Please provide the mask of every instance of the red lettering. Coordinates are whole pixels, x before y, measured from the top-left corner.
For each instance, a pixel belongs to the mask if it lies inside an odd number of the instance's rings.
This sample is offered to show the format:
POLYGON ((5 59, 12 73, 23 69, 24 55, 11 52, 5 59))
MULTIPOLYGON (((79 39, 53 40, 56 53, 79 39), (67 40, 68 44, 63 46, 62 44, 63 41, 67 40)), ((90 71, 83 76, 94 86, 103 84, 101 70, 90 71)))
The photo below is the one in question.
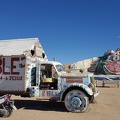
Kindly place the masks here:
POLYGON ((22 76, 21 76, 19 80, 22 80, 22 76))
MULTIPOLYGON (((7 59, 7 58, 0 58, 0 74, 10 75, 11 74, 11 75, 19 75, 20 73, 19 71, 17 71, 17 65, 16 64, 19 64, 17 63, 18 61, 23 60, 25 59, 25 57, 19 58, 19 57, 11 58, 11 61, 9 61, 10 59, 7 59), (15 63, 16 63, 16 64, 15 63)), ((25 65, 21 64, 21 66, 20 65, 18 67, 22 68, 25 67, 25 65)))
POLYGON ((9 80, 12 80, 12 76, 9 76, 9 80))
POLYGON ((0 65, 2 65, 2 59, 0 59, 0 65))
POLYGON ((5 58, 3 58, 3 74, 10 74, 10 72, 6 72, 5 69, 6 68, 5 63, 5 58))
POLYGON ((2 80, 3 79, 1 75, 0 80, 2 80))
POLYGON ((45 91, 42 91, 42 96, 46 96, 45 91))
POLYGON ((20 81, 22 80, 22 76, 9 76, 9 80, 19 80, 17 81, 21 80, 20 81))
POLYGON ((2 73, 2 66, 1 68, 2 63, 2 59, 0 59, 0 73, 2 73))
POLYGON ((11 58, 11 74, 15 74, 18 75, 21 74, 19 72, 15 72, 13 71, 16 67, 14 64, 15 61, 19 61, 19 58, 11 58))

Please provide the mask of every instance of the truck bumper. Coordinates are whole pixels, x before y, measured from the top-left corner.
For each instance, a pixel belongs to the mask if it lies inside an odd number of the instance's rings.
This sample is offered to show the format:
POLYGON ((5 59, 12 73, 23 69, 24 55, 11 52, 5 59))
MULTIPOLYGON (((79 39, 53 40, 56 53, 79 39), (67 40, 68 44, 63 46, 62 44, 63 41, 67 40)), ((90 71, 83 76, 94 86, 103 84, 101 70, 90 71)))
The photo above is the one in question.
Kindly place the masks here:
POLYGON ((94 94, 94 98, 95 98, 99 95, 99 91, 96 91, 94 94))

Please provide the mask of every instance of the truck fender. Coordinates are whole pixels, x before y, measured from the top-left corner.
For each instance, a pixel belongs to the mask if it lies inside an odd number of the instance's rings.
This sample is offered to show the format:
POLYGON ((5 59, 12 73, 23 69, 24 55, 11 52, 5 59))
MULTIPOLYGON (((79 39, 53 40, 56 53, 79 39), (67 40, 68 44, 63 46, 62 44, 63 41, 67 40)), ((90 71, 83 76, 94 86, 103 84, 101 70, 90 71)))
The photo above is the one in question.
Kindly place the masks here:
POLYGON ((60 99, 62 101, 64 101, 65 96, 70 90, 77 89, 82 91, 83 92, 89 97, 93 96, 94 94, 92 90, 93 89, 91 89, 87 86, 83 84, 77 84, 79 83, 75 84, 69 84, 66 89, 63 90, 61 94, 60 99))

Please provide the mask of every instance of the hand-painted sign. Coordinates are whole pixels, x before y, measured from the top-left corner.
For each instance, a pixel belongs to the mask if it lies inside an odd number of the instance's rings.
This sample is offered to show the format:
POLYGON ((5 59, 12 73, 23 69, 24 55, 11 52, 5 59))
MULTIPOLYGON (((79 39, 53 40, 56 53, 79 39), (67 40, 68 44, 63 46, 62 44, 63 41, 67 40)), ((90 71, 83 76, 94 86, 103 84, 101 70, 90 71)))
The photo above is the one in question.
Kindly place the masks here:
POLYGON ((25 60, 24 59, 26 58, 18 57, 4 57, 2 58, 1 56, 0 61, 0 80, 22 80, 23 78, 23 74, 24 76, 23 71, 24 73, 23 69, 25 66, 25 60))
POLYGON ((25 77, 25 57, 19 56, 18 58, 17 56, 15 57, 7 56, 9 57, 0 57, 0 91, 14 91, 12 92, 18 91, 22 91, 20 92, 24 91, 25 87, 25 79, 24 81, 25 77))

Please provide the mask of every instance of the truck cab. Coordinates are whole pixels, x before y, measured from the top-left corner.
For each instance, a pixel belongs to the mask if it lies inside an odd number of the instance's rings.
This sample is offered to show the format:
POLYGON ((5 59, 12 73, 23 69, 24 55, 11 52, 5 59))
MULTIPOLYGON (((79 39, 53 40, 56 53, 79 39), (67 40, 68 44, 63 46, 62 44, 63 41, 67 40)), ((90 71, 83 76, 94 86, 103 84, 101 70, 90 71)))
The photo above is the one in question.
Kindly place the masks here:
POLYGON ((65 69, 63 65, 57 62, 44 62, 46 63, 42 62, 40 65, 40 89, 42 90, 46 89, 47 90, 58 90, 58 78, 60 77, 61 73, 65 73, 65 69))

